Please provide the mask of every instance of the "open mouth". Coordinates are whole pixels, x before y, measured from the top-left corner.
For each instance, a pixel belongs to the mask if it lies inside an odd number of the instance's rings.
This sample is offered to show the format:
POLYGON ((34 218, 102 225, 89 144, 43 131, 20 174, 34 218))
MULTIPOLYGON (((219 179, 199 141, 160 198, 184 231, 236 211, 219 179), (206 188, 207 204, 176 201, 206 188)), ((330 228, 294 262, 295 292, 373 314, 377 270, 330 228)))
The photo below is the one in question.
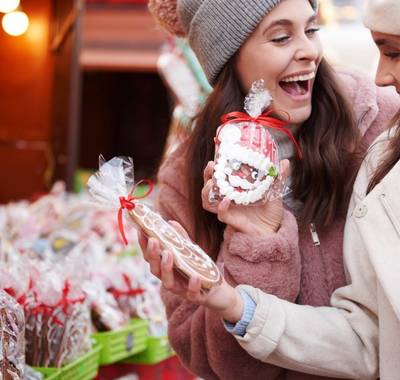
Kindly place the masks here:
POLYGON ((311 80, 315 77, 315 73, 313 72, 308 74, 288 77, 278 82, 280 86, 287 94, 294 96, 299 96, 306 95, 310 91, 311 85, 311 80))

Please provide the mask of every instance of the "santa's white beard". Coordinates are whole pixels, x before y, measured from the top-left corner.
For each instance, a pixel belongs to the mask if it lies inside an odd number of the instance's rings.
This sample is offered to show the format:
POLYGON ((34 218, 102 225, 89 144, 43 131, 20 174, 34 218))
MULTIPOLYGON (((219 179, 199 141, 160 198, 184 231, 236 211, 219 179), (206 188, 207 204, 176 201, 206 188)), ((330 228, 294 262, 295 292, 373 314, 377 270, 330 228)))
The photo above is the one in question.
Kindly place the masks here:
POLYGON ((229 175, 228 178, 228 182, 235 188, 240 188, 244 190, 252 190, 260 184, 260 181, 257 181, 257 183, 252 183, 248 181, 247 180, 235 175, 229 175))
POLYGON ((259 153, 238 145, 230 143, 221 143, 218 153, 219 153, 214 170, 214 176, 218 188, 221 195, 227 197, 236 203, 245 205, 259 201, 263 198, 273 182, 274 178, 267 175, 269 169, 272 165, 268 158, 263 156, 259 153), (246 164, 265 173, 263 180, 258 179, 253 183, 234 174, 232 169, 229 165, 229 160, 235 160, 243 164, 246 164))

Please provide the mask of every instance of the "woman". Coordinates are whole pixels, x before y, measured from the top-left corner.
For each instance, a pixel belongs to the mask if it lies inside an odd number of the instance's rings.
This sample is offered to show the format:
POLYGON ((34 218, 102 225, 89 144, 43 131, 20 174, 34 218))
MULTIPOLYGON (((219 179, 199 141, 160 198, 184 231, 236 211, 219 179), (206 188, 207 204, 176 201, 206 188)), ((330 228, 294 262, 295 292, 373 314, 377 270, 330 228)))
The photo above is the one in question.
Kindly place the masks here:
MULTIPOLYGON (((282 366, 315 374, 362 379, 376 379, 387 380, 400 378, 400 287, 399 283, 400 259, 400 109, 391 123, 391 128, 380 136, 372 146, 362 165, 355 183, 345 230, 344 257, 350 285, 339 289, 333 294, 332 305, 336 308, 306 308, 270 297, 250 287, 247 292, 257 301, 257 309, 247 330, 247 337, 238 337, 240 344, 255 357, 282 366), (263 343, 267 341, 272 343, 261 348, 263 343)), ((380 59, 375 82, 380 86, 394 86, 400 96, 400 2, 396 0, 365 0, 364 24, 371 30, 372 36, 380 52, 380 59)))
MULTIPOLYGON (((196 127, 189 141, 176 151, 160 170, 158 207, 164 217, 178 221, 199 244, 223 267, 226 280, 230 285, 247 284, 290 301, 316 306, 327 305, 332 292, 346 283, 342 260, 342 242, 345 214, 362 147, 370 144, 382 130, 399 106, 398 102, 378 89, 363 77, 348 73, 336 74, 323 59, 316 26, 315 3, 307 0, 234 0, 181 0, 177 5, 178 18, 214 89, 196 122, 196 127), (295 156, 291 142, 276 134, 282 159, 289 159, 291 163, 290 186, 293 192, 285 200, 285 209, 279 200, 259 207, 236 207, 224 201, 217 205, 208 203, 211 165, 204 169, 214 154, 214 138, 221 115, 242 109, 244 96, 253 81, 263 78, 274 100, 274 106, 289 113, 305 158, 301 161, 295 156)), ((188 290, 173 273, 171 256, 165 253, 162 268, 158 255, 158 242, 151 239, 147 248, 142 244, 153 273, 162 278, 169 323, 169 337, 173 347, 185 365, 204 379, 292 379, 313 378, 253 359, 222 326, 219 312, 191 302, 199 286, 193 278, 188 290)), ((169 2, 152 2, 153 11, 165 15, 172 10, 169 2)), ((169 25, 176 15, 164 23, 169 25)))

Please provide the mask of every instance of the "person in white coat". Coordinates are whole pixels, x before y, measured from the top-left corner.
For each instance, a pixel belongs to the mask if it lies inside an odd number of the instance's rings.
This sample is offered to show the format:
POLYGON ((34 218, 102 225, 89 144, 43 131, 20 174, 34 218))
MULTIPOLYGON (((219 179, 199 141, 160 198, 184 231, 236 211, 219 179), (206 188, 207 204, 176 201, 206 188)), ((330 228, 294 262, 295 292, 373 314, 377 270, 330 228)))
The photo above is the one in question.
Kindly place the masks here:
MULTIPOLYGON (((255 309, 248 319, 244 336, 235 335, 240 345, 252 355, 260 360, 284 367, 313 374, 342 378, 400 380, 400 110, 390 128, 375 141, 362 165, 355 183, 345 228, 344 257, 349 285, 335 291, 331 300, 332 307, 308 307, 290 303, 247 286, 240 286, 251 298, 255 305, 255 309)), ((364 24, 371 30, 372 37, 380 51, 380 60, 376 76, 376 83, 381 86, 394 86, 400 96, 400 0, 365 0, 364 24)))

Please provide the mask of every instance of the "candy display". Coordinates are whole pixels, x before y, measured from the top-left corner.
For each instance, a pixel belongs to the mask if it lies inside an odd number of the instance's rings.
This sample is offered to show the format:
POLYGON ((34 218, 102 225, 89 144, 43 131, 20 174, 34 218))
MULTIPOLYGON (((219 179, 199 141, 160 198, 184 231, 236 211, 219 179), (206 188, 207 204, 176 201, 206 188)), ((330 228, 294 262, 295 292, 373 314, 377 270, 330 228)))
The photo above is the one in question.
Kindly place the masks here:
POLYGON ((128 210, 128 215, 133 222, 144 231, 147 236, 158 238, 164 249, 168 249, 173 254, 175 267, 186 276, 197 275, 201 280, 202 286, 207 289, 220 283, 222 279, 219 271, 216 265, 208 255, 199 247, 183 237, 168 223, 157 213, 143 202, 138 202, 132 193, 132 189, 134 189, 133 168, 133 164, 131 159, 127 159, 116 157, 106 162, 101 162, 100 169, 89 179, 88 184, 89 191, 96 200, 105 207, 110 207, 119 208, 119 219, 122 233, 123 233, 122 214, 124 209, 128 210))
POLYGON ((114 210, 95 207, 92 198, 86 193, 76 195, 67 193, 62 183, 57 183, 51 191, 32 202, 24 201, 0 206, 0 272, 1 306, 6 300, 8 307, 1 310, 1 345, 4 351, 1 357, 1 380, 25 379, 31 380, 44 377, 26 366, 54 369, 67 368, 93 352, 92 334, 98 332, 117 332, 131 325, 132 317, 146 320, 146 332, 156 337, 165 337, 167 328, 165 310, 160 295, 160 282, 151 275, 148 264, 143 258, 137 242, 137 234, 134 228, 125 233, 131 243, 126 247, 121 238, 114 210), (20 350, 14 348, 18 339, 20 350), (20 336, 15 332, 20 328, 20 336), (7 330, 2 327, 13 326, 7 330))

